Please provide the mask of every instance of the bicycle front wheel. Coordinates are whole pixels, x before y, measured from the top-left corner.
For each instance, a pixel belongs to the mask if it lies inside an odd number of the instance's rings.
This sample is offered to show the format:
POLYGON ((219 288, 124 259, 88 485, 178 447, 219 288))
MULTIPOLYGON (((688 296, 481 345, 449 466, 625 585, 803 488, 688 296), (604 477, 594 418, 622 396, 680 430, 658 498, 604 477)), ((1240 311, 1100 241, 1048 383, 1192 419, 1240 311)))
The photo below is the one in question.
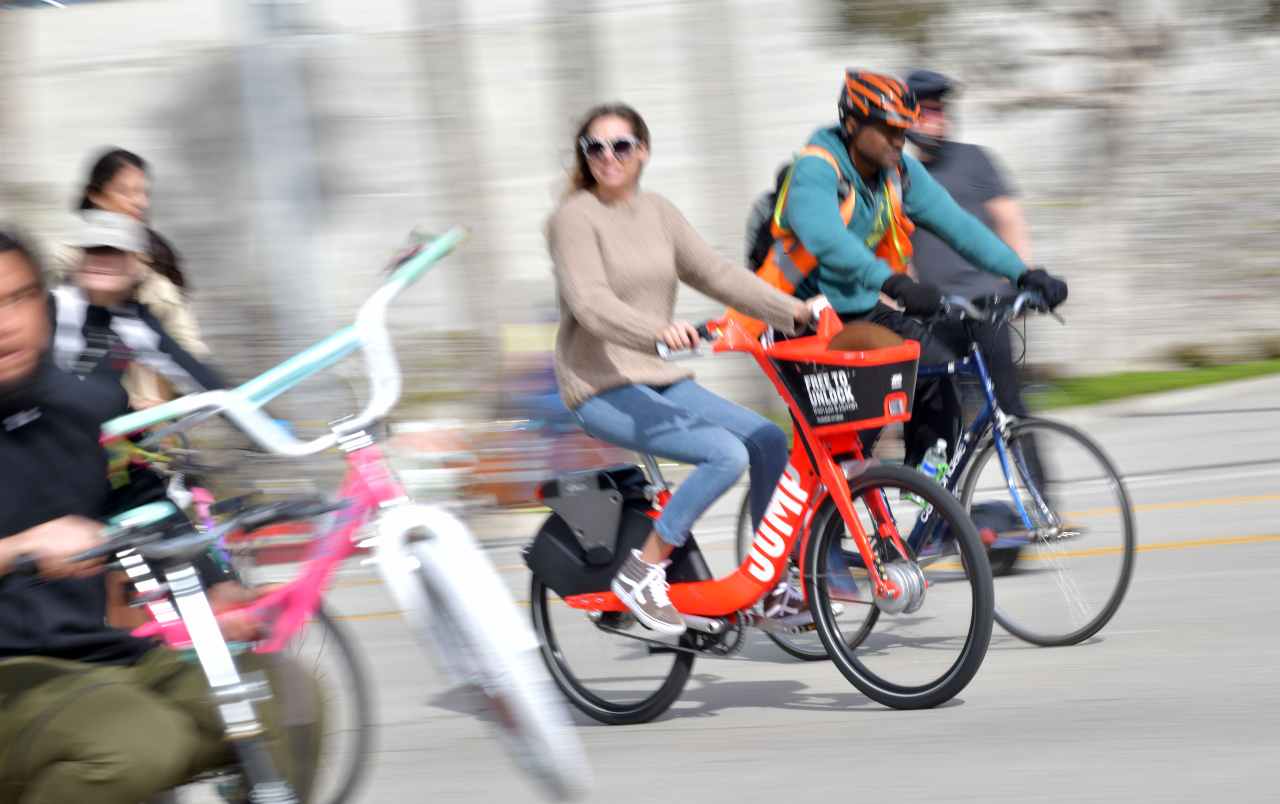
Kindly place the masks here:
POLYGON ((591 774, 582 745, 575 733, 562 699, 539 658, 537 638, 518 612, 509 590, 463 526, 457 522, 412 547, 427 611, 411 616, 409 621, 422 623, 442 665, 454 677, 483 696, 514 760, 552 796, 561 800, 580 798, 590 788, 591 774))
POLYGON ((837 668, 860 691, 881 704, 900 709, 932 708, 951 699, 973 679, 986 654, 992 629, 993 592, 990 570, 978 533, 955 497, 920 472, 900 466, 874 465, 849 481, 854 516, 883 564, 884 572, 904 594, 888 600, 878 598, 849 526, 834 503, 828 500, 815 515, 804 560, 806 589, 822 641, 837 668))
POLYGON ((1131 579, 1136 543, 1133 512, 1124 482, 1105 453, 1083 433, 1067 425, 1045 419, 1019 418, 1009 426, 1002 456, 994 439, 988 439, 977 452, 963 483, 961 501, 969 512, 983 504, 1013 507, 1011 519, 1028 518, 1012 531, 998 532, 993 548, 1018 557, 1009 574, 999 580, 994 619, 1010 633, 1041 647, 1079 644, 1099 632, 1118 611, 1131 579))

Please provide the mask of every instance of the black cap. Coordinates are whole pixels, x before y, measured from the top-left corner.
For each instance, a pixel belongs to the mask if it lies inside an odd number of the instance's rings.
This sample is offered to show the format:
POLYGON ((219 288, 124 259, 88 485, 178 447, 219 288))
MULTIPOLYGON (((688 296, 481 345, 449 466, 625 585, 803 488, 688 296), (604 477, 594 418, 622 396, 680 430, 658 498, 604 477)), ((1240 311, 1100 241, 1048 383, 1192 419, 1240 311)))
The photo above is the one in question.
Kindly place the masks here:
POLYGON ((910 73, 906 80, 908 87, 912 90, 919 100, 931 100, 940 99, 958 89, 957 84, 950 78, 940 73, 929 70, 919 69, 910 73))

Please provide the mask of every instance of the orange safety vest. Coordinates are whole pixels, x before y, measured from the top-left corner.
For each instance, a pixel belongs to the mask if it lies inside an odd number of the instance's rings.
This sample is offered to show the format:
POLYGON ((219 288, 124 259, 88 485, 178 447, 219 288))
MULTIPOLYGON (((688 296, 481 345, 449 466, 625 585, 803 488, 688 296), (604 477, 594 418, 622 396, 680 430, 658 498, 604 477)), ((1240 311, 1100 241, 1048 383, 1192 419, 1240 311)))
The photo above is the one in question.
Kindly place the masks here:
MULTIPOLYGON (((777 199, 771 224, 774 242, 763 263, 756 271, 757 276, 786 293, 792 293, 817 266, 817 260, 790 231, 782 226, 781 221, 796 163, 805 156, 816 156, 827 162, 837 175, 841 217, 847 227, 853 216, 856 204, 856 196, 851 183, 843 177, 838 161, 829 151, 819 146, 810 145, 801 150, 789 171, 777 199)), ((894 171, 885 181, 884 192, 885 203, 879 213, 881 217, 866 244, 873 248, 875 255, 886 262, 895 273, 907 273, 913 251, 910 239, 915 227, 903 211, 901 171, 894 171)), ((764 323, 735 310, 728 310, 728 316, 757 338, 766 328, 764 323)))

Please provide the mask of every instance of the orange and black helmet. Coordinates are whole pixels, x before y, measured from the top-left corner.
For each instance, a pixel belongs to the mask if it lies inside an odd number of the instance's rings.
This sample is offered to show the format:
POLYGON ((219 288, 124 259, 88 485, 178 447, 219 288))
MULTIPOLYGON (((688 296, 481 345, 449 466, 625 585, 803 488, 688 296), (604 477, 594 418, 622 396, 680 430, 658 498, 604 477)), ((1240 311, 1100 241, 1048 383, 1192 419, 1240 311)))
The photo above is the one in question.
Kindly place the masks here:
POLYGON ((915 125, 919 112, 919 105, 915 95, 907 85, 890 75, 851 68, 846 71, 838 106, 841 124, 849 116, 858 121, 883 121, 892 126, 906 129, 915 125))

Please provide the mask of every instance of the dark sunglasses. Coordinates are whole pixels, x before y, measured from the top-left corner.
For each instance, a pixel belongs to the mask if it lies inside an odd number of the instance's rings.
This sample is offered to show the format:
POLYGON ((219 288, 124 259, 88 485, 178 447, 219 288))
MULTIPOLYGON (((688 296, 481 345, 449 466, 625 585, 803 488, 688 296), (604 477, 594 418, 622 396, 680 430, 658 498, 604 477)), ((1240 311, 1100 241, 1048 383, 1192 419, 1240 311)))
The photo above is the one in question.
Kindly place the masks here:
POLYGON ((584 154, 590 160, 602 160, 608 151, 620 162, 629 160, 636 152, 642 144, 640 140, 633 136, 623 136, 610 141, 605 141, 589 137, 581 137, 579 144, 584 154))

